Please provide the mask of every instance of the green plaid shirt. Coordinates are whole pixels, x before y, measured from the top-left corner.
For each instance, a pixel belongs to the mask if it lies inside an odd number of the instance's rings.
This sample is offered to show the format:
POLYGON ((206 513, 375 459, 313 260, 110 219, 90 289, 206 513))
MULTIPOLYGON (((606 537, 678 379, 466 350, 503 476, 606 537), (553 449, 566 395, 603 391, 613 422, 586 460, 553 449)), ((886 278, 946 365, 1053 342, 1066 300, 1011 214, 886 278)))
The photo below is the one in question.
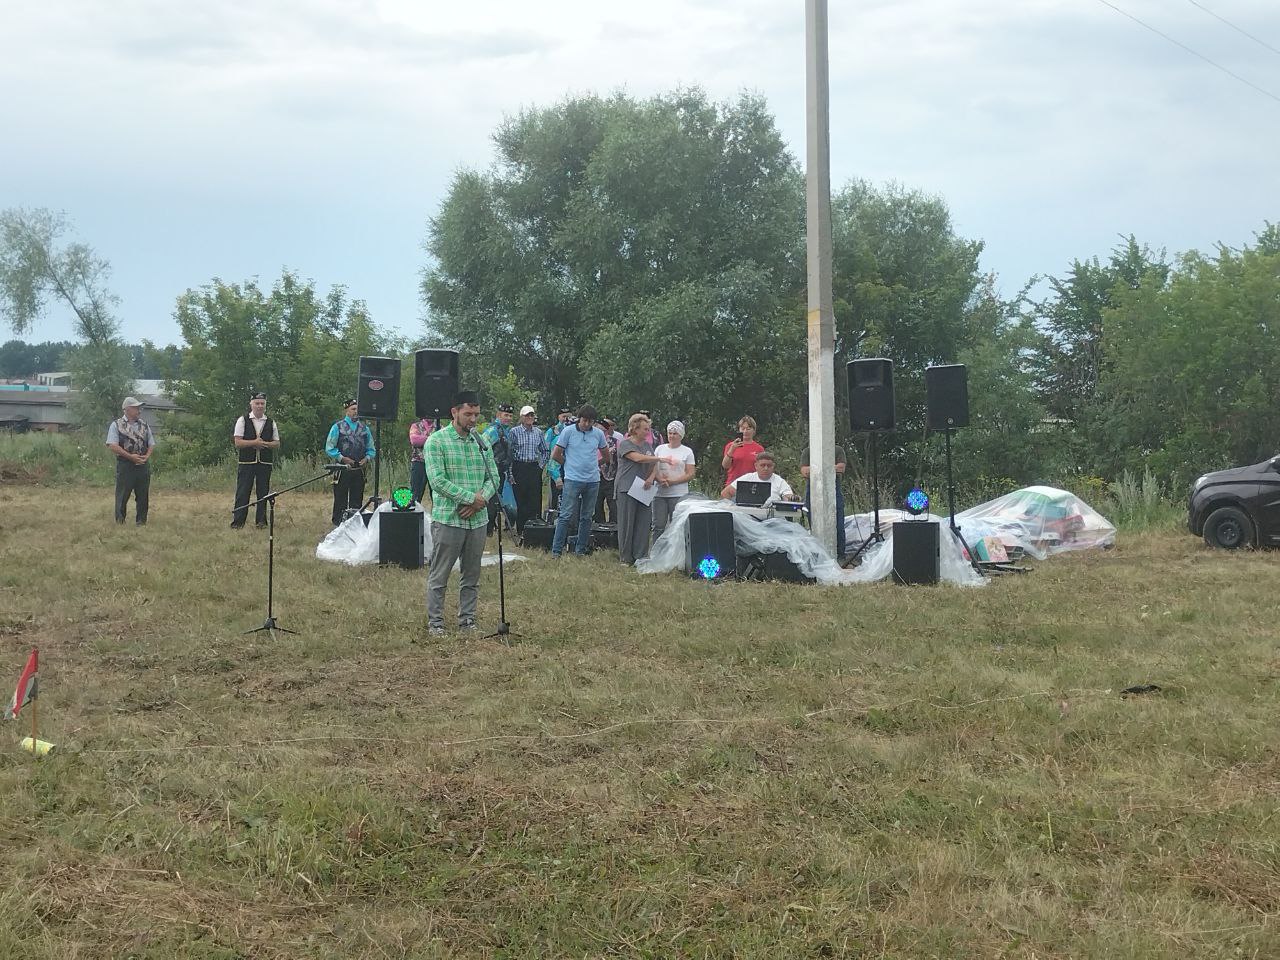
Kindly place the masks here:
POLYGON ((484 509, 464 520, 458 513, 459 506, 473 503, 476 492, 482 492, 487 502, 498 491, 495 485, 498 474, 492 451, 486 442, 483 452, 477 442, 480 433, 474 429, 467 437, 460 436, 453 423, 431 434, 423 448, 425 468, 433 499, 432 520, 446 525, 471 529, 486 526, 488 518, 484 509))

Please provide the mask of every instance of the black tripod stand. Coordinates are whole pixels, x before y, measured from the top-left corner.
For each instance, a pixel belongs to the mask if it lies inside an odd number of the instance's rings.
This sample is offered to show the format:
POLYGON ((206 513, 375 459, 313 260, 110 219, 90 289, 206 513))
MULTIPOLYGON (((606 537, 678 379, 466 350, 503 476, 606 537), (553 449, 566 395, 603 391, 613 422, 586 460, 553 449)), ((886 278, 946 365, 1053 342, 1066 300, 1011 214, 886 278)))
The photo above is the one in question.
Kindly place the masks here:
POLYGON ((247 635, 258 632, 268 632, 274 641, 276 631, 296 634, 298 632, 280 626, 274 615, 273 606, 274 540, 274 522, 276 497, 331 475, 333 469, 327 469, 324 473, 279 491, 273 491, 245 506, 245 511, 263 501, 267 502, 269 519, 268 526, 268 606, 266 618, 261 626, 243 632, 247 635))
POLYGON ((955 522, 955 496, 952 461, 951 440, 952 428, 948 426, 945 430, 945 443, 950 531, 963 548, 974 570, 981 576, 986 575, 973 552, 969 547, 962 534, 961 529, 955 522))
POLYGON ((373 487, 372 493, 361 508, 359 512, 363 513, 371 504, 375 513, 382 502, 380 495, 380 463, 383 453, 380 435, 382 419, 377 419, 375 423, 375 433, 374 450, 375 448, 373 487))
POLYGON ((880 532, 880 523, 879 518, 880 506, 878 476, 878 449, 877 432, 873 430, 870 434, 871 445, 873 516, 873 528, 871 532, 848 558, 840 561, 842 566, 847 567, 856 564, 860 557, 872 543, 881 543, 885 540, 880 532))
MULTIPOLYGON (((500 619, 494 632, 486 636, 485 639, 499 638, 505 644, 509 646, 511 637, 517 635, 512 633, 505 613, 505 570, 502 533, 506 520, 506 513, 501 501, 502 483, 495 483, 499 515, 498 521, 495 525, 497 530, 500 611, 500 619)), ((489 470, 489 459, 484 460, 487 479, 492 483, 494 479, 489 470)), ((485 449, 484 442, 480 442, 482 456, 485 449)))

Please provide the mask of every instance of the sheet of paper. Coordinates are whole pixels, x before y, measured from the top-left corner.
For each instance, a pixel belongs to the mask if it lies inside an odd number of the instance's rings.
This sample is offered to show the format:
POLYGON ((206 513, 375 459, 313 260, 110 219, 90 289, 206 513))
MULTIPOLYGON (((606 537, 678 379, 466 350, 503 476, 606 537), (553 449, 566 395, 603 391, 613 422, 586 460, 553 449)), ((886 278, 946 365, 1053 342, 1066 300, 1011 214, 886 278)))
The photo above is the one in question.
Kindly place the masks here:
POLYGON ((655 481, 647 490, 644 486, 644 481, 642 477, 636 476, 627 494, 642 504, 647 506, 651 504, 657 492, 658 485, 655 481))

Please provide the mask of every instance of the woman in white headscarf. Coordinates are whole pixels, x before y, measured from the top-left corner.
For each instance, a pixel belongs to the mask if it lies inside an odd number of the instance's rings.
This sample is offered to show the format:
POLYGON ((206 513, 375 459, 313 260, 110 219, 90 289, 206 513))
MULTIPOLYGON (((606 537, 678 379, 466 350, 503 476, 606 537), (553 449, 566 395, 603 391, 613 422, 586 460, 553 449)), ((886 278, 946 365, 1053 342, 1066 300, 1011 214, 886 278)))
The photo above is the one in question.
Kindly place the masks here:
POLYGON ((659 487, 653 503, 654 537, 656 541, 665 530, 678 503, 689 494, 689 482, 695 474, 695 457, 692 449, 683 443, 686 428, 682 421, 674 420, 666 425, 667 442, 658 446, 654 453, 659 462, 656 478, 659 487))

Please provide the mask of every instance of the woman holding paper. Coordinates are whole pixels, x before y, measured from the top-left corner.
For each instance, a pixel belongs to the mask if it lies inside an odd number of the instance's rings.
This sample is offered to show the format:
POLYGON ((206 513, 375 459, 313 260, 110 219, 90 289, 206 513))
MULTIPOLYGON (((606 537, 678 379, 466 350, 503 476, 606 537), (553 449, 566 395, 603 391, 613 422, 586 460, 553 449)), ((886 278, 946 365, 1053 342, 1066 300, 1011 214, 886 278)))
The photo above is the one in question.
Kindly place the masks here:
POLYGON ((651 520, 651 506, 655 488, 654 477, 659 459, 646 439, 651 422, 647 416, 638 413, 632 415, 628 421, 628 432, 617 448, 617 470, 615 484, 617 507, 617 531, 620 562, 630 565, 648 554, 651 520))

